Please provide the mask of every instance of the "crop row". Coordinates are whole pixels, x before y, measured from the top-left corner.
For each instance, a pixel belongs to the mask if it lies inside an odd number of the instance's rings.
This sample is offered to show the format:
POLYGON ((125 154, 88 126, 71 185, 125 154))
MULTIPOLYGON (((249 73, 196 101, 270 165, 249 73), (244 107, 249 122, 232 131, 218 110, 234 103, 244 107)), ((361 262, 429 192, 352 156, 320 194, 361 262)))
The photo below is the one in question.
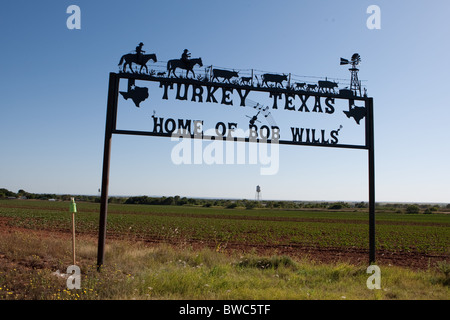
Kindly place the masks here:
MULTIPOLYGON (((219 245, 228 243, 254 245, 295 245, 307 247, 334 248, 368 248, 368 225, 364 219, 353 219, 352 224, 338 218, 330 220, 330 212, 323 215, 319 212, 314 213, 318 219, 313 221, 306 219, 302 220, 302 214, 296 214, 296 220, 291 219, 295 213, 288 213, 288 217, 278 215, 262 210, 243 211, 247 216, 236 217, 236 213, 218 209, 198 210, 200 213, 188 210, 178 212, 179 208, 172 210, 168 207, 163 210, 149 210, 149 206, 136 206, 139 210, 132 211, 128 205, 111 205, 107 226, 108 234, 136 239, 152 239, 176 241, 198 241, 213 242, 219 245)), ((377 248, 393 251, 415 251, 427 253, 435 252, 448 254, 450 241, 449 224, 443 223, 432 225, 428 223, 400 224, 403 219, 393 224, 381 224, 376 227, 377 248)), ((61 211, 58 206, 41 208, 21 206, 17 208, 0 205, 0 217, 8 217, 8 224, 13 226, 36 229, 71 231, 71 215, 67 212, 61 211)), ((78 233, 97 233, 99 213, 94 210, 79 210, 76 216, 76 227, 78 233)), ((308 219, 313 214, 309 212, 308 219)))

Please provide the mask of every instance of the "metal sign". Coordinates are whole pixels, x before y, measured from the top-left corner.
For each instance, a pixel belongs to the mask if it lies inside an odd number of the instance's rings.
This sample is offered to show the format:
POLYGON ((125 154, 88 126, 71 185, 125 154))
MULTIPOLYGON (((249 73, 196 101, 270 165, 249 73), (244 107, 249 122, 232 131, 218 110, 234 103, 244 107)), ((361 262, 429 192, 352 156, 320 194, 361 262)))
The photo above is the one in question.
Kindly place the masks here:
POLYGON ((339 81, 327 78, 318 80, 292 74, 267 72, 252 69, 240 70, 204 65, 201 58, 191 58, 187 48, 180 58, 161 63, 155 54, 145 54, 140 43, 134 52, 121 57, 119 62, 120 70, 116 73, 110 73, 104 149, 98 257, 98 267, 103 264, 106 224, 110 158, 110 146, 112 135, 117 134, 188 138, 193 139, 239 141, 262 143, 360 149, 368 150, 369 178, 369 262, 375 262, 375 210, 374 175, 373 99, 368 96, 365 87, 363 96, 357 67, 361 60, 359 54, 354 54, 350 60, 341 58, 340 65, 350 64, 351 80, 347 87, 340 88, 339 81), (178 115, 182 109, 186 115, 185 108, 176 108, 177 103, 191 103, 189 118, 178 115), (363 133, 361 138, 354 140, 355 132, 363 133), (123 122, 121 114, 127 115, 123 122))

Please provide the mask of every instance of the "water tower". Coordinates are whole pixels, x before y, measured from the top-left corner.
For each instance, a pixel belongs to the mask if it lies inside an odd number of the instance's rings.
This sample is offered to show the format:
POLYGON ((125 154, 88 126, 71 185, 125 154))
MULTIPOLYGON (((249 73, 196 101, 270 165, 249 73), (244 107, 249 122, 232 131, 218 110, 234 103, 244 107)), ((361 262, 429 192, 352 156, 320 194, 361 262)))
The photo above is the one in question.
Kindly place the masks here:
POLYGON ((256 188, 256 192, 255 197, 256 201, 260 201, 261 199, 261 189, 259 185, 257 185, 256 188))

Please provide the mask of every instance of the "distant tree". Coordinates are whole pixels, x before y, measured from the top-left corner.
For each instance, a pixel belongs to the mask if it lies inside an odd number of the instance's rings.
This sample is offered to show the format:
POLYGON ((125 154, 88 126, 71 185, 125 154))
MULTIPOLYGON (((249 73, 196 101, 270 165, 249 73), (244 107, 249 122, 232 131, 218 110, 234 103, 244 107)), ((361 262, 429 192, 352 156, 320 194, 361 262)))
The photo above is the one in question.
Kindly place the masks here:
POLYGON ((185 197, 181 198, 178 202, 178 205, 183 205, 188 204, 188 199, 185 197))
POLYGON ((355 208, 367 208, 367 204, 364 202, 360 202, 355 204, 355 208))
POLYGON ((173 205, 174 203, 174 197, 168 197, 167 199, 166 197, 162 203, 164 205, 173 205))
POLYGON ((337 203, 330 205, 328 208, 328 209, 333 210, 338 210, 343 208, 342 204, 338 203, 337 203))
POLYGON ((17 196, 19 197, 23 197, 29 199, 30 199, 34 198, 33 194, 29 193, 22 189, 21 189, 17 192, 17 196))
POLYGON ((266 208, 274 208, 274 201, 266 201, 266 208))
POLYGON ((246 209, 250 210, 256 208, 258 205, 259 204, 255 201, 247 201, 245 205, 246 209))
POLYGON ((0 191, 0 198, 15 197, 17 196, 17 194, 11 191, 4 188, 1 188, 0 191))
POLYGON ((432 214, 434 212, 438 211, 440 207, 436 205, 434 206, 432 206, 428 208, 424 211, 424 214, 432 214))
POLYGON ((190 198, 189 197, 187 201, 189 205, 196 205, 198 204, 196 199, 190 198))
POLYGON ((420 212, 420 209, 418 205, 412 204, 414 205, 408 205, 406 208, 406 213, 411 214, 416 214, 420 212))
POLYGON ((228 209, 233 209, 237 207, 237 205, 234 201, 233 203, 229 203, 226 207, 228 209))

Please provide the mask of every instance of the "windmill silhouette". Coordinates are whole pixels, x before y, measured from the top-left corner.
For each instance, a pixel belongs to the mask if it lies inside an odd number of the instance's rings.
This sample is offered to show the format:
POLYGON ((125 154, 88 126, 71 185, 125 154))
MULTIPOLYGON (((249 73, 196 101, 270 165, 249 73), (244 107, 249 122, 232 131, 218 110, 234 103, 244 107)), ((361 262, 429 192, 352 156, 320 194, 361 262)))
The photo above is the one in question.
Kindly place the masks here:
POLYGON ((356 96, 358 92, 360 97, 361 95, 361 83, 358 78, 358 73, 359 69, 356 67, 361 63, 361 59, 360 54, 356 53, 352 55, 351 60, 340 58, 340 65, 344 65, 351 64, 352 67, 348 69, 351 73, 351 80, 350 89, 356 96))

